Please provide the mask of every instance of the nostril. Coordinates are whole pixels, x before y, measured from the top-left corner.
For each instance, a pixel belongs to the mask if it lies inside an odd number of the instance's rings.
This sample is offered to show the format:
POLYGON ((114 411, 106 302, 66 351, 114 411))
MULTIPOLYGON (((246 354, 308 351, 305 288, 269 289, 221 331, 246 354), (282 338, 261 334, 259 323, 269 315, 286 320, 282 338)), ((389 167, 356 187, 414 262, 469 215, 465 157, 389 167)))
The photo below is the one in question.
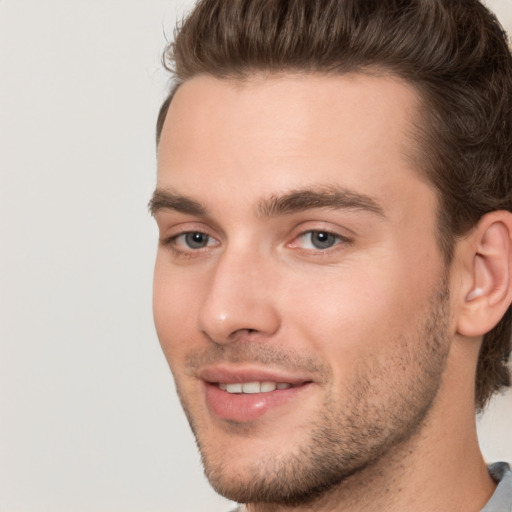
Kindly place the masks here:
POLYGON ((242 338, 252 337, 252 336, 257 334, 259 333, 259 329, 249 328, 241 328, 243 329, 238 329, 229 335, 230 340, 232 341, 236 341, 242 338))

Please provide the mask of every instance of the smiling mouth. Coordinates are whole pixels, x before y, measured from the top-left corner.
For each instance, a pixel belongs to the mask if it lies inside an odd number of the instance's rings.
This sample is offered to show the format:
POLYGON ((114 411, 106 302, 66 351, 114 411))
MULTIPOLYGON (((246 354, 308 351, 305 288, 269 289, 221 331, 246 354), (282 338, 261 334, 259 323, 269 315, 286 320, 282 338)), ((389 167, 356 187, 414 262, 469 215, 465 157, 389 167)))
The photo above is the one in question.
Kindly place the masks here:
MULTIPOLYGON (((283 390, 298 386, 290 383, 283 382, 261 381, 253 381, 255 382, 233 383, 217 383, 218 388, 223 391, 234 394, 249 394, 266 393, 278 390, 283 390)), ((298 385, 304 384, 302 383, 298 385)))
POLYGON ((286 377, 282 376, 270 381, 269 376, 265 378, 253 376, 246 376, 244 380, 241 375, 217 375, 213 378, 203 379, 206 404, 213 415, 223 420, 228 420, 240 423, 245 423, 257 420, 271 410, 275 410, 305 393, 311 386, 313 382, 309 380, 290 379, 292 382, 286 382, 286 377))

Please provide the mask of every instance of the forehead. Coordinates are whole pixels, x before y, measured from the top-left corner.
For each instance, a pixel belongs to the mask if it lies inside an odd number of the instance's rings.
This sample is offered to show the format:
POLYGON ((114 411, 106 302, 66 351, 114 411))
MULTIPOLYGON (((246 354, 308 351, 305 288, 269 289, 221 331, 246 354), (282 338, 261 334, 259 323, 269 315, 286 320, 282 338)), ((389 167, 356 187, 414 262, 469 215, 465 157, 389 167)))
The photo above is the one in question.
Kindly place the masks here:
POLYGON ((412 136, 419 98, 414 88, 395 77, 354 73, 338 76, 328 76, 319 74, 255 75, 245 80, 222 80, 207 76, 195 77, 181 86, 172 101, 163 127, 158 156, 158 187, 163 188, 180 188, 180 194, 193 195, 207 191, 205 199, 213 201, 215 197, 211 188, 236 190, 242 201, 275 193, 278 188, 290 189, 321 185, 339 185, 371 195, 375 193, 396 196, 411 180, 423 181, 412 162, 416 146, 412 136))

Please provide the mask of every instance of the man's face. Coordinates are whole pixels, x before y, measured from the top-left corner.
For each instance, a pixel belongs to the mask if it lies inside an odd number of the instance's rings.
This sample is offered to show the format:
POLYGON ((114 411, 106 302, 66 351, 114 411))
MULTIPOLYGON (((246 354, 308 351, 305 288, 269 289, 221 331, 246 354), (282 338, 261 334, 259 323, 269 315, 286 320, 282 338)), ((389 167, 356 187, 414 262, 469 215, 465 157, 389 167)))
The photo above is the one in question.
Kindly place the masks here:
POLYGON ((308 76, 253 77, 244 83, 199 76, 180 86, 168 112, 159 148, 157 193, 152 204, 160 233, 154 285, 154 313, 158 335, 176 382, 179 395, 199 445, 208 478, 218 491, 236 501, 296 503, 314 497, 385 456, 390 450, 419 431, 438 391, 451 336, 446 271, 436 241, 436 194, 412 166, 414 143, 410 137, 417 99, 413 90, 396 79, 354 74, 336 77, 308 76))

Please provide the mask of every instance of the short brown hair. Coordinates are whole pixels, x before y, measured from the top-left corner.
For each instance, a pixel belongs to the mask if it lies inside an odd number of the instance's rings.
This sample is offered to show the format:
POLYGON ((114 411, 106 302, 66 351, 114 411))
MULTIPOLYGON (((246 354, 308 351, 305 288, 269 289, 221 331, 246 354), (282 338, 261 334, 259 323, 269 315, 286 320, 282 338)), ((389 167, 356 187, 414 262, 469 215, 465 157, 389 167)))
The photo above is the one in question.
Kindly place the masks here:
MULTIPOLYGON (((316 72, 334 74, 365 70, 383 70, 403 79, 416 88, 422 101, 422 122, 415 137, 420 138, 420 167, 439 194, 438 238, 448 265, 451 260, 455 240, 473 228, 485 213, 501 209, 512 211, 512 60, 505 33, 495 17, 477 0, 202 0, 176 31, 174 42, 169 44, 164 54, 164 65, 173 73, 175 81, 170 93, 161 108, 157 124, 157 144, 172 96, 180 84, 199 74, 206 74, 221 78, 243 79, 255 72, 316 72)), ((510 307, 500 323, 484 337, 478 363, 476 383, 476 407, 481 410, 495 391, 510 384, 510 374, 507 365, 511 349, 512 312, 510 307)))

